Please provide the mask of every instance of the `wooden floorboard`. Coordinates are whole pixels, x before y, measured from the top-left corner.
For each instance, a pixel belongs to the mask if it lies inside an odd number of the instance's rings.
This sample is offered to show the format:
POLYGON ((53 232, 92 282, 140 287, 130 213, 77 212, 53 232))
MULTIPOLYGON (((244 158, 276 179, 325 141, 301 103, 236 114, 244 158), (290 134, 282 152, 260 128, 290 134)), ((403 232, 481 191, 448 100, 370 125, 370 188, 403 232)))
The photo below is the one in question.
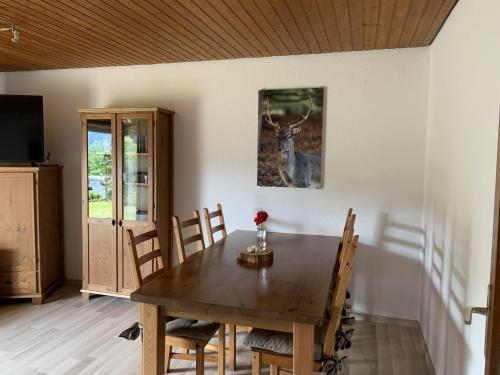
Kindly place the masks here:
MULTIPOLYGON (((46 304, 39 306, 32 305, 30 300, 0 301, 0 352, 1 374, 10 375, 31 375, 58 374, 85 375, 140 374, 140 340, 128 341, 118 337, 119 333, 134 323, 138 319, 137 305, 127 300, 110 297, 94 298, 87 302, 80 299, 80 294, 75 286, 65 286, 49 296, 46 304)), ((347 365, 342 374, 356 375, 379 374, 397 374, 420 375, 431 374, 425 362, 425 346, 416 328, 377 323, 357 322, 355 328, 352 348, 341 354, 348 356, 347 365)), ((245 333, 238 333, 237 357, 239 369, 234 372, 226 370, 227 374, 251 374, 251 359, 249 350, 241 345, 245 333)), ((194 374, 194 364, 190 362, 173 360, 171 366, 171 372, 177 374, 194 374)), ((215 363, 206 363, 205 374, 217 374, 217 369, 215 363)), ((268 373, 267 369, 263 369, 264 374, 268 373)))

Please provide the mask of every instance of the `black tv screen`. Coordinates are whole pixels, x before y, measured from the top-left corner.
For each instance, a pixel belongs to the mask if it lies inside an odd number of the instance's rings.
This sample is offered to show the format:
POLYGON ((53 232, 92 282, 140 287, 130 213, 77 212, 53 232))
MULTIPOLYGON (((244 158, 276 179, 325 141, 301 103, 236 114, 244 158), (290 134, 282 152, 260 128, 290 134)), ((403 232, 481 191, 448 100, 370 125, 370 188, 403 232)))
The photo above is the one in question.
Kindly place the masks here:
POLYGON ((41 162, 44 160, 43 121, 43 96, 7 95, 0 95, 0 163, 24 163, 41 162))

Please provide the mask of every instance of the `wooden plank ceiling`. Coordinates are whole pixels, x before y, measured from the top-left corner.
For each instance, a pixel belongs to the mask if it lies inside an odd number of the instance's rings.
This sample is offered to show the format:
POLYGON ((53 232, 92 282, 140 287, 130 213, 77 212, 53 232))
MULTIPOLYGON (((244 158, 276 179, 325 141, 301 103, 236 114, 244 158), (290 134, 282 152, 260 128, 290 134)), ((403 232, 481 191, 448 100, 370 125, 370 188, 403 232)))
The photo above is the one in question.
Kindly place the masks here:
POLYGON ((12 43, 8 32, 0 32, 0 71, 9 71, 146 64, 272 56, 427 46, 433 41, 457 0, 0 0, 0 15, 12 18, 21 34, 21 42, 12 43))

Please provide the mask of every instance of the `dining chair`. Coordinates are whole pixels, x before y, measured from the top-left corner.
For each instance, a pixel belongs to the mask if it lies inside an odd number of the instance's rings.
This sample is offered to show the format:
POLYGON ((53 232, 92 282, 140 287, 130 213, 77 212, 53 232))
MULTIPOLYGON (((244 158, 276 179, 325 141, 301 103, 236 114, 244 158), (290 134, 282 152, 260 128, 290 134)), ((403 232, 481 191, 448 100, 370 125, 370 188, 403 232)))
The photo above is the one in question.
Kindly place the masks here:
MULTIPOLYGON (((331 302, 329 318, 325 320, 325 324, 321 327, 315 327, 314 360, 314 370, 326 373, 325 366, 336 366, 342 363, 342 359, 338 359, 336 347, 337 333, 341 325, 342 312, 345 295, 351 276, 352 265, 358 242, 357 234, 351 242, 345 245, 346 254, 342 259, 331 302)), ((243 343, 252 350, 252 375, 261 375, 261 365, 270 365, 270 375, 287 374, 293 374, 293 333, 254 329, 247 336, 243 343)))
POLYGON ((178 253, 179 263, 183 263, 186 259, 186 246, 193 244, 195 245, 194 253, 201 251, 205 249, 205 245, 201 223, 200 215, 198 210, 193 210, 193 218, 185 220, 181 222, 178 216, 174 216, 172 217, 174 232, 176 240, 177 249, 178 253), (184 239, 183 230, 190 227, 195 229, 195 234, 184 239))
MULTIPOLYGON (((219 340, 217 349, 218 355, 205 355, 205 349, 218 330, 219 338, 225 338, 225 324, 177 318, 167 322, 165 328, 165 363, 166 371, 169 371, 171 359, 177 359, 195 361, 196 365, 196 375, 204 374, 204 362, 218 362, 218 374, 223 375, 225 371, 225 339, 219 340), (172 351, 173 347, 185 349, 186 353, 177 353, 172 351), (190 354, 188 350, 194 350, 196 354, 190 354)), ((134 284, 136 289, 162 275, 165 271, 166 264, 159 246, 158 234, 156 228, 135 236, 132 229, 127 230, 128 249, 134 284), (139 257, 137 247, 149 241, 153 243, 147 248, 152 250, 139 257), (146 275, 142 272, 146 268, 150 273, 146 275), (154 267, 148 265, 153 261, 154 267)), ((144 321, 143 304, 139 304, 140 321, 144 321)))
POLYGON ((206 208, 203 209, 209 245, 213 245, 215 241, 214 240, 214 234, 221 231, 221 239, 225 238, 227 235, 226 227, 221 203, 217 203, 216 208, 212 213, 206 208), (218 224, 212 227, 212 219, 218 219, 218 224))
MULTIPOLYGON (((210 246, 214 244, 214 236, 217 232, 221 232, 219 240, 224 239, 227 235, 227 233, 224 216, 221 203, 217 203, 215 211, 210 212, 208 208, 203 208, 205 222, 205 226, 207 231, 207 235, 208 241, 210 246), (212 226, 212 219, 216 219, 218 223, 214 226, 212 226)), ((229 367, 231 371, 236 371, 236 331, 237 327, 233 324, 229 324, 229 367)), ((244 330, 249 331, 248 327, 240 327, 244 330)))
MULTIPOLYGON (((182 264, 188 257, 197 253, 198 252, 205 250, 205 244, 202 227, 200 214, 198 210, 194 210, 192 218, 181 221, 178 216, 172 216, 173 227, 176 240, 177 249, 179 264, 182 264), (195 234, 185 238, 184 231, 194 230, 195 234), (186 248, 188 246, 194 247, 191 250, 189 255, 187 255, 186 248)), ((231 344, 230 347, 230 369, 234 370, 234 353, 231 344)), ((208 343, 207 348, 212 350, 219 351, 218 347, 208 343)), ((230 337, 232 336, 231 327, 230 329, 230 337)))

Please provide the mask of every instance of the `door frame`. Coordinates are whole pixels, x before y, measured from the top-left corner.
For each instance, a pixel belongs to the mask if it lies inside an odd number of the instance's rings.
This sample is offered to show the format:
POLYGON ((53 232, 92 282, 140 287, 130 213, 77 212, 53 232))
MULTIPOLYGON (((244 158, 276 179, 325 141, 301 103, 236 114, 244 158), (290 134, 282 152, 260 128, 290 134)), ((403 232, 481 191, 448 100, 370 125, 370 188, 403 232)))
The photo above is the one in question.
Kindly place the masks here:
POLYGON ((490 281, 491 288, 489 298, 488 326, 487 327, 485 349, 486 356, 485 375, 496 375, 500 373, 500 259, 498 259, 498 250, 500 246, 500 154, 500 117, 499 119, 499 127, 497 149, 496 180, 495 192, 494 213, 493 242, 492 251, 490 281))

